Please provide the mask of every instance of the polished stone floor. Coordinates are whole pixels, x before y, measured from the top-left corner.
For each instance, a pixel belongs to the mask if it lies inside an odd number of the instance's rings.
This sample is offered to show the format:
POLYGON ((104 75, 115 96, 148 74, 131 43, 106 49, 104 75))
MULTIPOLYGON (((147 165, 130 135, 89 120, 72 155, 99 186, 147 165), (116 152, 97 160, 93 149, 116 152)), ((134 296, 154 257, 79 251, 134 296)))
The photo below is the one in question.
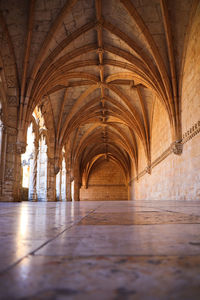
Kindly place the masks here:
POLYGON ((62 202, 50 203, 35 203, 31 202, 13 203, 0 203, 0 299, 34 299, 111 300, 147 299, 156 300, 164 299, 200 300, 200 202, 188 201, 106 201, 99 202, 86 201, 73 203, 62 202))

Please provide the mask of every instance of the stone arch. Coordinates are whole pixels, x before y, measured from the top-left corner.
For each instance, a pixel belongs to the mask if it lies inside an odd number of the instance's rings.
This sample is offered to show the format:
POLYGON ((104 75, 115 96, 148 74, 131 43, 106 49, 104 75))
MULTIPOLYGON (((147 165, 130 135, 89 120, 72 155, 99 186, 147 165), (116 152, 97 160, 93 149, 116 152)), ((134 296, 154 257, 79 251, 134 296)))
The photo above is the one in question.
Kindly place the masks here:
POLYGON ((26 147, 25 151, 21 156, 22 181, 21 183, 22 187, 22 199, 25 200, 33 200, 34 196, 33 197, 35 184, 35 178, 34 173, 35 167, 36 137, 33 127, 33 123, 31 122, 28 128, 27 132, 27 136, 26 147))

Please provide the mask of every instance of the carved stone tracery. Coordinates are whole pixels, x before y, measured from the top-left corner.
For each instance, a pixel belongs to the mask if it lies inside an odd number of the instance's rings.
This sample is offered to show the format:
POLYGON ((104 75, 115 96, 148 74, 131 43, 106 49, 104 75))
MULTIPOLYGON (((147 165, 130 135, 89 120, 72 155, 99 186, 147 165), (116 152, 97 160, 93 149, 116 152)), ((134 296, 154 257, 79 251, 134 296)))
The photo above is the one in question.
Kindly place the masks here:
POLYGON ((183 150, 183 145, 181 141, 176 141, 171 144, 171 149, 173 153, 177 155, 181 155, 183 150))
POLYGON ((26 152, 26 148, 27 144, 23 142, 17 142, 16 145, 16 153, 18 154, 22 154, 26 152))

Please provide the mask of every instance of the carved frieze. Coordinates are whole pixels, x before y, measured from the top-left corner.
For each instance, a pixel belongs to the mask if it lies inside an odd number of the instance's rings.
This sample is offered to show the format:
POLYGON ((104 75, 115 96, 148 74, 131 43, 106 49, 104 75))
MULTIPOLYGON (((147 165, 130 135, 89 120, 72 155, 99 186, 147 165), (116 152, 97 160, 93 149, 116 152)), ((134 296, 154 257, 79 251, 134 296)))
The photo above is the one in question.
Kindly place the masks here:
POLYGON ((9 153, 13 153, 11 154, 15 153, 15 151, 16 145, 12 143, 9 143, 7 146, 6 152, 9 153))
POLYGON ((7 84, 8 88, 14 88, 16 86, 15 77, 16 76, 7 76, 7 84))
POLYGON ((13 127, 8 126, 6 127, 7 131, 7 134, 12 136, 16 136, 17 134, 17 129, 13 127))
POLYGON ((17 107, 18 105, 18 100, 16 96, 8 96, 8 105, 11 106, 17 107))
POLYGON ((16 145, 16 151, 18 154, 22 154, 26 152, 26 146, 27 144, 23 142, 17 142, 16 145))
POLYGON ((174 154, 179 155, 181 155, 183 150, 183 145, 181 141, 176 141, 172 143, 171 146, 171 150, 174 154))
POLYGON ((14 180, 14 168, 13 167, 11 168, 6 168, 5 173, 5 180, 14 180))
POLYGON ((13 124, 13 121, 15 124, 16 120, 16 117, 10 114, 9 114, 7 118, 8 125, 9 124, 13 124))
POLYGON ((200 120, 194 124, 191 128, 184 133, 182 139, 182 143, 184 144, 190 140, 199 133, 200 133, 200 120))

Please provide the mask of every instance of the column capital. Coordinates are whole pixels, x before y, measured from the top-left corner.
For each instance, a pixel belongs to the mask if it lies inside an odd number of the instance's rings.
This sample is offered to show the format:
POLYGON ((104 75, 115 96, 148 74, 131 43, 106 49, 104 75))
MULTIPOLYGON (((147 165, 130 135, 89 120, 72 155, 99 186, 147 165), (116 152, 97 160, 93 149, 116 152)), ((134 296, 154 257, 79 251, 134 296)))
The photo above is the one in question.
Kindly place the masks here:
POLYGON ((182 145, 181 141, 176 141, 172 143, 171 146, 171 150, 174 154, 179 155, 181 155, 183 150, 183 143, 182 145))

